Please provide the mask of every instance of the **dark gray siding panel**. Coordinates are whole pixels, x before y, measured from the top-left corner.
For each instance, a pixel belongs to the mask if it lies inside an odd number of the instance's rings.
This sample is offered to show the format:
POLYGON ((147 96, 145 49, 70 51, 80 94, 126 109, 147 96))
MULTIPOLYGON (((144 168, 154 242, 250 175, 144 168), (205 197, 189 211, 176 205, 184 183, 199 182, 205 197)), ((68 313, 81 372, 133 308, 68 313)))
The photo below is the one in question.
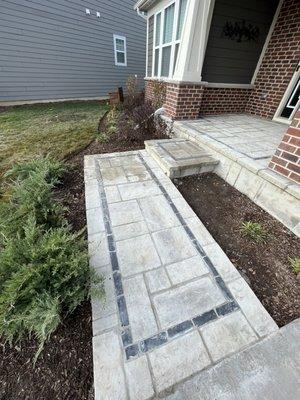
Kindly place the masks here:
MULTIPOLYGON (((278 4, 278 0, 253 0, 246 2, 242 2, 239 0, 216 0, 212 20, 202 72, 202 80, 210 82, 221 83, 237 83, 246 84, 250 83, 270 27, 276 8, 278 4), (237 33, 243 33, 243 23, 247 28, 251 27, 257 30, 258 35, 251 38, 249 41, 244 34, 239 40, 238 35, 231 34, 227 35, 225 33, 226 24, 237 33), (236 22, 238 28, 242 28, 236 30, 236 22)), ((248 29, 245 30, 246 36, 249 32, 248 29)))
POLYGON ((150 77, 152 76, 152 72, 153 54, 153 44, 154 26, 154 16, 152 16, 149 18, 148 25, 148 61, 147 72, 147 76, 150 77))
POLYGON ((119 86, 124 86, 127 76, 137 74, 142 85, 145 69, 146 23, 133 9, 135 0, 53 0, 49 1, 37 0, 0 0, 0 101, 52 99, 62 98, 95 97, 105 96, 110 91, 119 86), (113 34, 125 36, 127 43, 127 67, 115 66, 114 59, 113 34), (85 15, 85 8, 91 9, 91 15, 85 15), (101 18, 96 18, 96 11, 101 12, 101 18))

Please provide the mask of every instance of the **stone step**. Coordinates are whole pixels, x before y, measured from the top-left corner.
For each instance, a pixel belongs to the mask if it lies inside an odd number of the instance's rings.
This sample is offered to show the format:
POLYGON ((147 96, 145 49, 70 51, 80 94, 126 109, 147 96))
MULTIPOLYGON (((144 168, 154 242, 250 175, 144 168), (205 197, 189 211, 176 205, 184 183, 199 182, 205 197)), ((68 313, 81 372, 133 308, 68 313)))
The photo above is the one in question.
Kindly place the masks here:
POLYGON ((188 140, 179 138, 170 139, 150 140, 145 141, 145 148, 149 154, 159 165, 170 179, 208 172, 213 172, 216 165, 218 164, 218 160, 214 159, 208 152, 194 143, 188 140))

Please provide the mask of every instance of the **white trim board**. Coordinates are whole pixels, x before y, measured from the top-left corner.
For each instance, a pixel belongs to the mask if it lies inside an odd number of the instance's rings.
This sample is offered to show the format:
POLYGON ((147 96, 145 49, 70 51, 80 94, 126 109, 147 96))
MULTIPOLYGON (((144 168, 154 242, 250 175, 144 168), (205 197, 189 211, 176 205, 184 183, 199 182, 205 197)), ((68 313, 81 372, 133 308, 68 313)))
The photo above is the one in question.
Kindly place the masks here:
POLYGON ((293 117, 300 106, 300 100, 292 113, 289 119, 281 117, 280 115, 289 97, 292 93, 296 84, 297 81, 300 77, 300 61, 296 70, 293 75, 287 88, 277 109, 274 115, 273 120, 278 121, 276 122, 281 122, 285 121, 285 123, 290 124, 292 123, 293 117))

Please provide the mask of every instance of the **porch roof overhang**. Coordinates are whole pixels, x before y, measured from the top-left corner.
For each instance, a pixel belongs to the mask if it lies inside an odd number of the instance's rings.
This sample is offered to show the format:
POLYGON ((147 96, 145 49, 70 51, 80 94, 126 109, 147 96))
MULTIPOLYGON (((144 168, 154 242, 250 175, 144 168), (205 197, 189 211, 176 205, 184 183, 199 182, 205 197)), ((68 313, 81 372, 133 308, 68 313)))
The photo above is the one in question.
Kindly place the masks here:
POLYGON ((142 12, 146 12, 154 5, 160 1, 161 0, 140 0, 134 5, 134 9, 142 12))

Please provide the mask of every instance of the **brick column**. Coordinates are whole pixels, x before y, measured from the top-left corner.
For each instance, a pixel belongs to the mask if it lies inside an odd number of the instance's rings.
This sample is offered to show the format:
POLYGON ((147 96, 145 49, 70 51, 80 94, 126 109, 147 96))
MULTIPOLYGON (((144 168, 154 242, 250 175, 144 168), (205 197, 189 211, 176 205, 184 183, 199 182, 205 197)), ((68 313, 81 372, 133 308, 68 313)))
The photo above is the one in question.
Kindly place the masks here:
POLYGON ((166 97, 164 107, 166 111, 166 115, 171 118, 176 119, 197 119, 199 116, 199 111, 202 99, 203 93, 203 86, 196 85, 192 84, 187 84, 167 83, 166 88, 166 97))
POLYGON ((300 183, 300 108, 295 115, 291 125, 287 130, 280 144, 271 160, 269 164, 269 168, 273 170, 295 182, 300 183))

